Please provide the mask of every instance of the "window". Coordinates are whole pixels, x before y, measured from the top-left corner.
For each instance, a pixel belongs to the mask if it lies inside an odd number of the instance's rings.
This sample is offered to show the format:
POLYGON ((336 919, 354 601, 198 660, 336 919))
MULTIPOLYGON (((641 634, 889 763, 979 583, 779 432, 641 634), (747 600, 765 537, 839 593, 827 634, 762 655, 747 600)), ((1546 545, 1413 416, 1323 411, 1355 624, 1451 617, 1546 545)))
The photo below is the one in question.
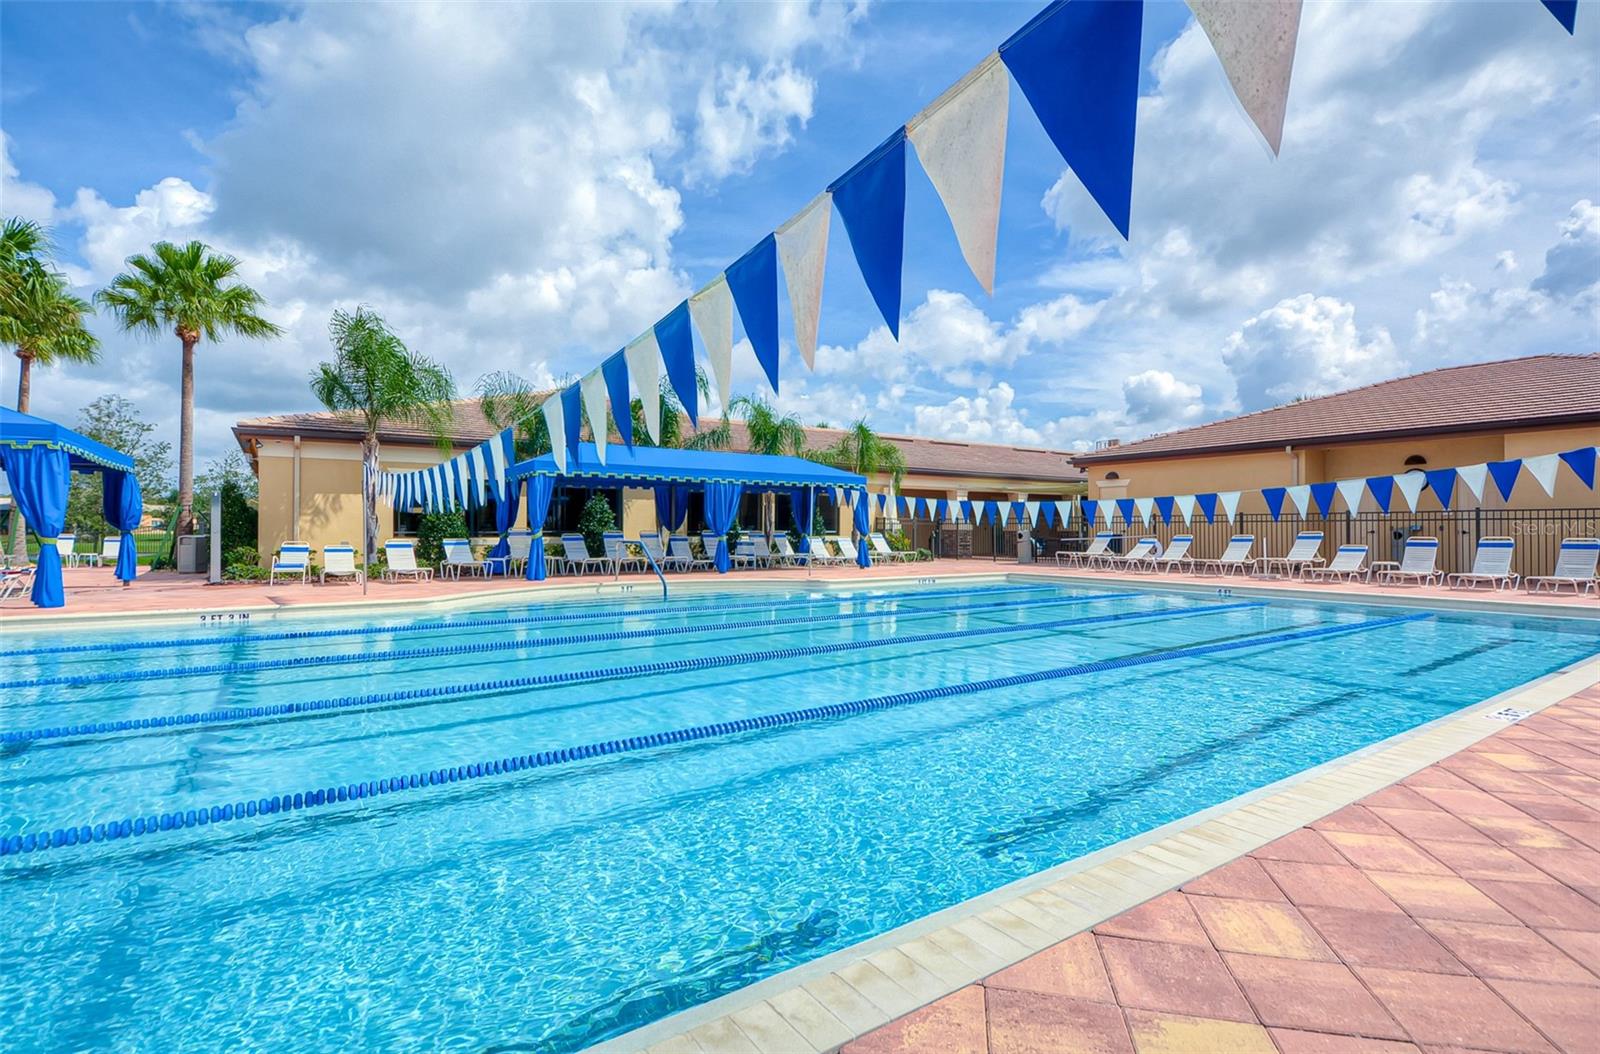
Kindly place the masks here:
POLYGON ((1414 454, 1406 458, 1403 463, 1404 467, 1409 468, 1423 466, 1427 464, 1427 459, 1421 455, 1414 454))
MULTIPOLYGON (((494 502, 492 498, 486 505, 464 510, 468 527, 468 533, 472 536, 492 536, 497 534, 494 502)), ((395 509, 394 514, 393 535, 397 537, 416 537, 423 514, 418 506, 408 509, 395 509)))
POLYGON ((1115 471, 1110 471, 1105 475, 1104 479, 1108 481, 1120 479, 1120 474, 1115 471))

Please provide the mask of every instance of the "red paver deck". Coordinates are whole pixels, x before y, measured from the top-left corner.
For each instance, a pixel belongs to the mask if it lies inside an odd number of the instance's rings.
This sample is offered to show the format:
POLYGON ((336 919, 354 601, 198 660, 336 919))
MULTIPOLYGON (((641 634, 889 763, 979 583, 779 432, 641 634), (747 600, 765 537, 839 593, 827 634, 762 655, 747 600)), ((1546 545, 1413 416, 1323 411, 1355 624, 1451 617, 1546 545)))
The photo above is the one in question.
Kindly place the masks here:
POLYGON ((1531 1054, 1600 1052, 1600 686, 1580 693, 1344 809, 845 1045, 843 1054, 1018 1054, 1055 1051, 1101 1054, 1466 1054, 1470 1051, 1531 1054))

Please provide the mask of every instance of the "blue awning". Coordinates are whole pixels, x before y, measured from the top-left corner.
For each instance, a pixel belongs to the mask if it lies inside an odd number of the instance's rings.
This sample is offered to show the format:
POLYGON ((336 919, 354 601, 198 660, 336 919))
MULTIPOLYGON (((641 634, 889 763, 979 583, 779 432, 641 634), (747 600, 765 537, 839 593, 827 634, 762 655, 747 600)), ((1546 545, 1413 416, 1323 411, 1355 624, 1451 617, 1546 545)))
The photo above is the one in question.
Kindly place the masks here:
POLYGON ((637 445, 631 450, 622 445, 607 445, 607 463, 600 463, 594 443, 580 443, 568 460, 567 473, 560 472, 551 453, 520 462, 508 471, 513 480, 545 475, 558 478, 563 485, 598 488, 622 486, 650 486, 660 483, 688 484, 735 483, 754 490, 809 487, 865 488, 867 480, 862 476, 799 457, 693 450, 637 445))
POLYGON ((0 445, 17 449, 40 447, 63 450, 69 454, 71 467, 74 471, 84 472, 103 469, 131 472, 135 466, 131 457, 58 424, 0 406, 0 445))

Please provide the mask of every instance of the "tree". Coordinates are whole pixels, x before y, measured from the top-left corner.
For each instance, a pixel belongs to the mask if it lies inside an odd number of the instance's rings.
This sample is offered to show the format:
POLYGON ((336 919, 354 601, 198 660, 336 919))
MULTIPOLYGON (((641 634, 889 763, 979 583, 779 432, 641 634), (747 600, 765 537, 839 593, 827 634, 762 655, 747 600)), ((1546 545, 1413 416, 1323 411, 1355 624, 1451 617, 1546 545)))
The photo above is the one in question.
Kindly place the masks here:
POLYGON ((201 510, 210 510, 213 495, 220 493, 222 517, 220 528, 222 552, 226 553, 244 548, 254 549, 257 545, 259 516, 258 503, 259 488, 258 481, 239 450, 234 450, 221 459, 212 461, 197 475, 195 483, 195 503, 201 510))
POLYGON ((904 455, 898 447, 881 438, 862 418, 851 425, 834 445, 810 455, 819 460, 845 470, 869 477, 881 473, 889 474, 897 490, 907 469, 904 455))
MULTIPOLYGON (((49 243, 47 233, 39 224, 11 218, 0 232, 0 341, 12 347, 19 362, 17 410, 24 413, 30 410, 32 369, 35 364, 44 367, 64 362, 93 363, 98 361, 99 340, 88 330, 85 319, 93 310, 89 303, 73 294, 66 277, 49 266, 49 243)), ((25 532, 20 512, 13 512, 12 553, 20 559, 25 551, 25 532)))
MULTIPOLYGON (((134 461, 134 471, 147 504, 157 502, 170 493, 172 461, 170 443, 151 439, 158 426, 145 421, 133 403, 122 396, 106 394, 80 409, 76 424, 77 430, 88 437, 129 455, 134 461)), ((111 529, 103 518, 101 473, 74 474, 70 489, 66 523, 70 529, 103 535, 111 529)))
POLYGON ((165 241, 156 243, 149 254, 137 254, 126 259, 128 270, 118 275, 95 298, 115 315, 123 330, 155 337, 169 330, 181 340, 181 402, 179 447, 178 534, 193 530, 194 439, 193 432, 194 388, 194 351, 201 338, 218 343, 228 334, 257 340, 277 335, 282 331, 260 314, 265 302, 255 290, 235 280, 240 264, 233 256, 215 253, 198 240, 180 247, 165 241))
POLYGON ((523 460, 549 453, 552 448, 546 422, 540 408, 547 397, 553 397, 557 391, 541 391, 513 371, 496 371, 480 378, 476 386, 480 408, 486 418, 497 430, 514 428, 513 443, 517 459, 523 460))
POLYGON ((591 556, 600 556, 605 554, 604 533, 616 529, 615 515, 610 500, 604 491, 595 491, 590 493, 580 514, 579 523, 579 531, 583 534, 587 550, 591 556))
POLYGON ((311 378, 312 393, 329 411, 359 414, 363 428, 362 451, 365 504, 363 559, 372 560, 377 533, 377 496, 380 446, 379 430, 385 423, 417 425, 430 433, 445 453, 451 449, 453 381, 447 369, 432 360, 409 350, 374 311, 359 307, 353 314, 336 310, 328 327, 335 352, 334 362, 322 362, 311 378))
MULTIPOLYGON (((796 414, 780 414, 770 402, 759 396, 739 396, 730 400, 730 412, 743 417, 748 437, 748 448, 751 453, 773 456, 785 455, 798 456, 806 447, 807 435, 796 414)), ((770 491, 762 495, 762 524, 764 533, 770 537, 775 531, 776 509, 776 495, 770 491)))

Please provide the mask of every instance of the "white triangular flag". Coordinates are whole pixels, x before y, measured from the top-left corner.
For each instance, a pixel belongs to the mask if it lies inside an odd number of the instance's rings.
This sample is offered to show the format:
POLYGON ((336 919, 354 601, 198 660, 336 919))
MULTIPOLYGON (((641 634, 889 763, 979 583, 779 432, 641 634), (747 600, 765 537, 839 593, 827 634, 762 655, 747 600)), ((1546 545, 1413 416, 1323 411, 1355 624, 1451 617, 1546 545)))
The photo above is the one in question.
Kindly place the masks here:
POLYGON ((1183 519, 1186 526, 1192 524, 1197 505, 1196 497, 1191 494, 1175 496, 1174 501, 1176 507, 1183 519))
POLYGON ((1357 514, 1360 510, 1360 505, 1366 486, 1365 478, 1340 480, 1336 482, 1336 490, 1341 495, 1350 514, 1357 514))
POLYGON ((1064 528, 1070 523, 1073 511, 1077 503, 1068 499, 1054 502, 1056 510, 1058 527, 1064 528))
POLYGON ((1009 75, 996 52, 907 124, 906 133, 948 213, 965 260, 986 292, 993 294, 997 235, 1003 179, 1009 103, 1009 75))
POLYGON ((468 455, 473 467, 473 477, 477 485, 475 491, 477 505, 481 506, 485 503, 489 480, 486 452, 485 448, 488 444, 481 444, 469 451, 468 455))
POLYGON ((1396 487, 1403 496, 1410 511, 1416 511, 1417 501, 1426 484, 1426 477, 1422 471, 1412 471, 1394 477, 1396 487))
POLYGON ((1238 491, 1231 492, 1218 492, 1219 502, 1229 522, 1233 522, 1236 518, 1242 492, 1238 491))
POLYGON ((1136 510, 1144 526, 1149 527, 1154 506, 1154 499, 1146 497, 1144 498, 1136 498, 1134 502, 1136 510))
POLYGON ((603 466, 606 462, 609 433, 607 418, 607 391, 604 377, 600 369, 596 368, 580 380, 580 388, 585 414, 588 419, 598 458, 603 466))
POLYGON ((494 496, 496 501, 502 500, 506 489, 507 478, 506 436, 513 430, 508 428, 489 441, 491 476, 494 496))
POLYGON ((660 442, 661 414, 660 379, 661 363, 660 350, 653 330, 648 330, 625 348, 624 353, 628 370, 642 404, 645 429, 652 442, 660 442))
POLYGON ((996 502, 999 523, 1002 527, 1007 526, 1011 510, 1011 502, 1002 500, 996 502))
POLYGON ((1041 503, 1038 501, 1026 501, 1024 504, 1028 519, 1031 526, 1037 527, 1040 507, 1041 503))
MULTIPOLYGON (((567 471, 567 456, 564 415, 560 393, 558 392, 545 399, 541 407, 551 444, 553 457, 559 474, 565 475, 567 471)), ((650 405, 650 399, 645 399, 646 407, 650 405)))
POLYGON ((1456 470, 1458 479, 1470 490, 1476 500, 1481 501, 1483 496, 1488 470, 1487 463, 1480 463, 1473 465, 1460 467, 1456 470))
POLYGON ((814 368, 818 323, 825 270, 831 209, 831 195, 825 191, 810 202, 802 211, 777 229, 776 242, 785 277, 796 334, 797 347, 808 368, 814 368))
POLYGON ((1104 513, 1107 528, 1113 527, 1117 515, 1119 511, 1113 499, 1102 499, 1099 504, 1099 511, 1104 513))
POLYGON ((1523 458, 1523 468, 1531 474, 1550 497, 1554 497, 1555 482, 1560 462, 1558 453, 1523 458))
POLYGON ((1306 518, 1309 506, 1310 496, 1310 485, 1297 485, 1286 488, 1288 497, 1292 500, 1299 516, 1302 520, 1306 518))
POLYGON ((733 341, 733 301, 731 292, 724 276, 719 275, 711 284, 691 296, 688 301, 690 314, 700 333, 710 363, 722 413, 726 416, 731 398, 731 365, 733 341))
POLYGON ((1238 100, 1267 141, 1275 156, 1279 151, 1301 12, 1301 0, 1189 0, 1189 5, 1216 52, 1238 100))

